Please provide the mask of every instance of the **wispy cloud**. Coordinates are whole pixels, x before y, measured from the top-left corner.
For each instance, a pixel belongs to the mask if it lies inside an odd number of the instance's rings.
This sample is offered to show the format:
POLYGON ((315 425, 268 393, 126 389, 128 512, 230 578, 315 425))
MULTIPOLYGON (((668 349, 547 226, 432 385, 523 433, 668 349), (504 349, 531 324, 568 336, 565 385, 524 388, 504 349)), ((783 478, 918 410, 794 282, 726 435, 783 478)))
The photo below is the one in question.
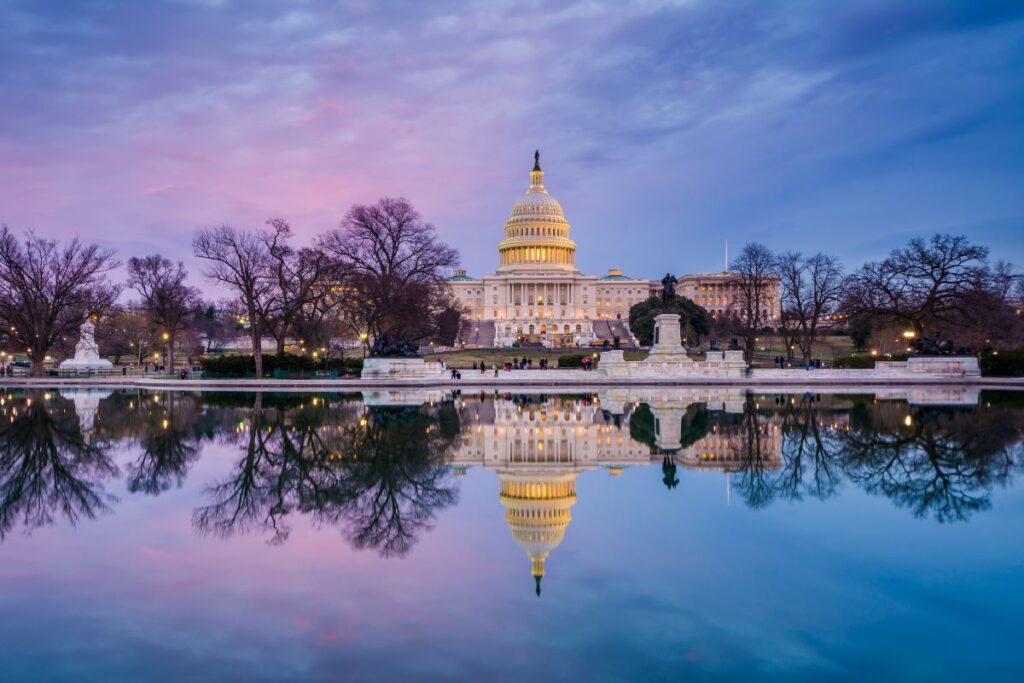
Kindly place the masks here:
MULTIPOLYGON (((561 199, 580 245, 581 265, 593 271, 617 264, 636 274, 706 268, 718 259, 721 240, 763 239, 781 248, 829 248, 842 255, 868 239, 939 224, 977 225, 1024 214, 1024 146, 1024 23, 1019 2, 790 3, 500 1, 426 3, 159 1, 126 5, 0 0, 0 90, 6 94, 0 122, 0 221, 56 235, 82 234, 134 253, 175 234, 170 246, 187 256, 187 237, 197 225, 223 221, 257 226, 270 214, 288 216, 304 236, 333 226, 350 204, 386 195, 406 195, 459 247, 471 271, 490 271, 508 207, 523 187, 533 148, 542 148, 552 191, 561 199), (626 232, 677 246, 657 251, 621 248, 626 232)), ((1024 262, 1021 240, 993 233, 1011 259, 1024 262)))

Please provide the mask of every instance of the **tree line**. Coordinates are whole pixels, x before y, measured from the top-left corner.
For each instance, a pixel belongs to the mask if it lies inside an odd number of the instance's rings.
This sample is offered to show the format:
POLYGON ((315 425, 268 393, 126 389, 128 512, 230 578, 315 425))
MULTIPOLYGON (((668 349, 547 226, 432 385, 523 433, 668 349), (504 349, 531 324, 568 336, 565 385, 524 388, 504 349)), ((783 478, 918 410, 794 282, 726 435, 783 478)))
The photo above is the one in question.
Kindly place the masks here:
MULTIPOLYGON (((793 251, 774 253, 760 242, 747 244, 730 268, 733 299, 728 314, 712 321, 705 311, 695 311, 692 302, 676 305, 692 336, 730 336, 740 343, 750 363, 761 336, 772 333, 780 334, 790 357, 798 355, 807 362, 815 356, 815 343, 825 332, 848 332, 858 350, 876 349, 905 351, 908 344, 915 350, 927 353, 971 353, 1020 347, 1024 337, 1020 300, 1024 297, 1024 278, 1005 260, 990 261, 988 248, 971 243, 965 236, 937 234, 928 239, 914 238, 879 261, 869 262, 848 274, 836 257, 821 252, 809 255, 793 251), (777 294, 780 307, 771 306, 777 294)), ((651 314, 641 303, 631 313, 631 319, 651 314)))
POLYGON ((406 199, 385 198, 372 205, 354 205, 336 229, 315 237, 307 247, 294 245, 292 226, 281 218, 270 219, 262 229, 246 230, 224 224, 197 230, 192 241, 193 255, 203 263, 202 276, 228 294, 220 301, 203 300, 200 290, 188 284, 185 266, 158 254, 129 258, 125 264, 128 276, 124 283, 112 283, 110 274, 122 265, 112 251, 74 239, 62 245, 30 232, 21 240, 5 225, 0 232, 0 344, 26 352, 31 362, 30 374, 43 374, 50 353, 69 354, 86 319, 97 319, 97 341, 114 357, 135 356, 140 363, 159 349, 165 350, 167 371, 174 372, 176 346, 208 352, 244 331, 251 346, 258 376, 263 374, 263 340, 272 339, 279 354, 291 338, 313 353, 330 353, 338 339, 362 339, 365 343, 388 334, 414 343, 433 337, 452 344, 460 320, 443 280, 459 261, 458 252, 440 240, 435 230, 406 199), (135 296, 127 305, 118 302, 126 290, 135 296))

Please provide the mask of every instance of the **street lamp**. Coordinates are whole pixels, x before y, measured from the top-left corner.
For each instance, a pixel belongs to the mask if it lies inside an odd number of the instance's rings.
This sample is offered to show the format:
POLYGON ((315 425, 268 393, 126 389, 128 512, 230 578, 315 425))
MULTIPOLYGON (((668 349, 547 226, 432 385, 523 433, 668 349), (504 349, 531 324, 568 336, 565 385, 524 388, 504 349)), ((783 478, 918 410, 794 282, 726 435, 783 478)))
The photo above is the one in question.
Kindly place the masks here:
POLYGON ((915 331, 911 330, 907 330, 902 333, 903 337, 908 340, 914 339, 916 335, 915 331))
POLYGON ((365 360, 367 354, 368 334, 367 332, 363 332, 358 335, 362 344, 363 350, 363 357, 365 360))

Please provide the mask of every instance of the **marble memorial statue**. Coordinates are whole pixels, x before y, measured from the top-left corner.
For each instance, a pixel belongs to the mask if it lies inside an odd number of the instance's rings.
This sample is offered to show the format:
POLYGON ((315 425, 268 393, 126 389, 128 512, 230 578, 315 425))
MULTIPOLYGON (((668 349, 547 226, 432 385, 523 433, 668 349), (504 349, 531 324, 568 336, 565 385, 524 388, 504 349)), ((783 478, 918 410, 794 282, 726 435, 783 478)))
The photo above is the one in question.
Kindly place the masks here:
POLYGON ((74 358, 63 361, 60 365, 60 370, 85 373, 102 370, 112 370, 113 366, 111 362, 100 357, 94 336, 95 327, 91 318, 85 321, 80 330, 80 337, 75 349, 74 358))

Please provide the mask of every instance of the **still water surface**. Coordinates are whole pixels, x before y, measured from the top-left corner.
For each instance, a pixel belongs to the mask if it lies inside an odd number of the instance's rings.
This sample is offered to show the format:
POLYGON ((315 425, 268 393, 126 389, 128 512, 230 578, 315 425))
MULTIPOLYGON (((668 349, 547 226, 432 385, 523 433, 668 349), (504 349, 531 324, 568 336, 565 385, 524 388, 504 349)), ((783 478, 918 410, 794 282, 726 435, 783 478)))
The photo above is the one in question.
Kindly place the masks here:
POLYGON ((317 394, 170 393, 66 390, 6 392, 0 410, 0 681, 234 680, 837 680, 1020 681, 1024 667, 1024 449, 1024 394, 925 390, 883 395, 755 394, 719 389, 616 390, 586 395, 317 394))

